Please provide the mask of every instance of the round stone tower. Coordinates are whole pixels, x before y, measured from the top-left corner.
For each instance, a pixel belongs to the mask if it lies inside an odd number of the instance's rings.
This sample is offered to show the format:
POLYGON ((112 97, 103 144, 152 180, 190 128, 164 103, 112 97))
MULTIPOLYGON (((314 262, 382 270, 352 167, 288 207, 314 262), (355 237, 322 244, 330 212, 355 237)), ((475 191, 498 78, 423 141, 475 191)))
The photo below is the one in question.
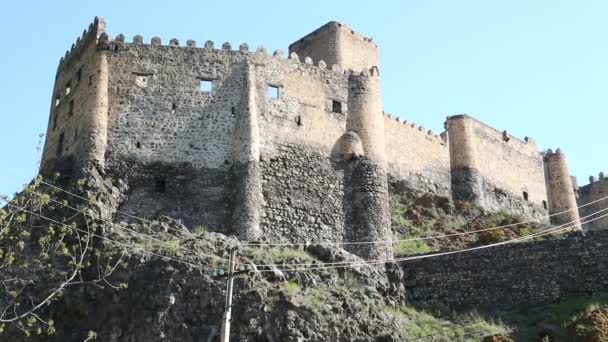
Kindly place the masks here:
POLYGON ((580 219, 573 185, 568 169, 566 158, 560 149, 557 149, 555 153, 550 150, 544 155, 545 174, 547 186, 547 191, 549 207, 549 213, 552 215, 557 214, 551 217, 551 223, 558 225, 571 223, 576 229, 581 229, 580 219))
POLYGON ((352 173, 353 196, 352 205, 353 214, 352 229, 349 239, 355 242, 372 241, 387 241, 386 243, 374 244, 353 245, 353 252, 369 259, 392 259, 393 255, 391 239, 387 176, 384 137, 384 123, 380 87, 380 82, 377 68, 373 68, 369 71, 365 70, 360 74, 353 74, 349 77, 348 114, 346 126, 347 131, 355 132, 360 138, 363 148, 364 158, 354 162, 352 173))

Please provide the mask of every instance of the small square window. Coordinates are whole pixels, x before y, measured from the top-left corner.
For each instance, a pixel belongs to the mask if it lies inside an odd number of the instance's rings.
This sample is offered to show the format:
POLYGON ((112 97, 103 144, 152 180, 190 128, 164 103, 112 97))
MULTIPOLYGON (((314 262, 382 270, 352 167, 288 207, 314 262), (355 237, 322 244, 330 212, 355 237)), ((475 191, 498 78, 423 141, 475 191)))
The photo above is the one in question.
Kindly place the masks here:
POLYGON ((269 85, 267 91, 267 96, 274 99, 278 99, 280 95, 279 87, 274 85, 269 85))
POLYGON ((342 113, 342 103, 334 100, 333 102, 332 100, 332 112, 338 113, 342 113))
POLYGON ((199 82, 199 87, 200 91, 205 92, 211 92, 213 87, 213 83, 212 80, 208 79, 200 79, 199 82))

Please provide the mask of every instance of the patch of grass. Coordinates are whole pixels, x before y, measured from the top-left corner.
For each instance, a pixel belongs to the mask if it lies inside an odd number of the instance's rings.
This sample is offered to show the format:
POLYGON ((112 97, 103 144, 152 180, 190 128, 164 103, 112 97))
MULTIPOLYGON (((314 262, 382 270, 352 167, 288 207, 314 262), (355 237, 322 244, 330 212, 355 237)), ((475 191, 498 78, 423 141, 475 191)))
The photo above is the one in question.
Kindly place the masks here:
POLYGON ((487 319, 475 312, 461 313, 454 317, 450 318, 436 317, 425 311, 406 306, 402 306, 399 310, 400 314, 406 317, 405 324, 400 324, 400 329, 404 330, 408 338, 426 338, 425 341, 480 341, 484 336, 500 334, 508 334, 511 329, 499 321, 497 322, 487 319))
POLYGON ((196 235, 201 235, 208 232, 208 230, 206 226, 202 224, 198 224, 200 225, 195 226, 193 230, 193 233, 196 235))
POLYGON ((400 202, 398 198, 393 196, 391 197, 389 202, 391 217, 391 222, 392 222, 400 226, 406 227, 411 225, 410 221, 405 218, 405 213, 407 210, 406 206, 400 202))
POLYGON ((252 247, 245 250, 243 254, 253 259, 254 263, 271 264, 285 262, 294 260, 305 261, 311 261, 315 260, 312 256, 303 250, 296 248, 276 248, 256 247, 252 247))
POLYGON ((285 293, 286 293, 288 297, 292 298, 299 292, 300 288, 298 283, 293 281, 289 281, 285 286, 285 293))
POLYGON ((431 247, 427 245, 424 241, 418 240, 402 240, 396 242, 394 246, 394 254, 396 257, 401 256, 407 256, 412 255, 423 254, 428 253, 432 251, 431 247))

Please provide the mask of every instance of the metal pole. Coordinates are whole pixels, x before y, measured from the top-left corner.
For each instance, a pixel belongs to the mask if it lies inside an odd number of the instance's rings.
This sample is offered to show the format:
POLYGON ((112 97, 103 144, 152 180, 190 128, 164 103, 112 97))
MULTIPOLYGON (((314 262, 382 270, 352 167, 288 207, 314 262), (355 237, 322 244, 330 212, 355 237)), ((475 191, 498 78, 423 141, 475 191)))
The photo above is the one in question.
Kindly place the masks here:
POLYGON ((233 287, 234 273, 236 261, 236 248, 232 248, 230 252, 230 259, 229 264, 227 285, 226 296, 225 309, 223 317, 222 327, 221 334, 221 342, 229 342, 230 330, 231 317, 232 301, 233 287))

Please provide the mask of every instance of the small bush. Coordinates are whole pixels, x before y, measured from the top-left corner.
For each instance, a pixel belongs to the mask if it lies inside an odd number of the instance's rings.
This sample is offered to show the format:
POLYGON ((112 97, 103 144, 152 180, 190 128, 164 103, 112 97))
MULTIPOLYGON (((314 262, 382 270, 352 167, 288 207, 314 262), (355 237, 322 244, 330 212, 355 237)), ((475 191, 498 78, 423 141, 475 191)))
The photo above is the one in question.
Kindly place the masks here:
POLYGON ((288 297, 292 298, 298 293, 300 288, 299 287, 298 283, 293 281, 290 281, 286 284, 285 289, 285 293, 286 293, 288 297))
POLYGON ((394 248, 394 256, 406 256, 410 255, 423 254, 431 252, 431 247, 427 245, 424 241, 418 240, 403 240, 395 243, 394 248))

